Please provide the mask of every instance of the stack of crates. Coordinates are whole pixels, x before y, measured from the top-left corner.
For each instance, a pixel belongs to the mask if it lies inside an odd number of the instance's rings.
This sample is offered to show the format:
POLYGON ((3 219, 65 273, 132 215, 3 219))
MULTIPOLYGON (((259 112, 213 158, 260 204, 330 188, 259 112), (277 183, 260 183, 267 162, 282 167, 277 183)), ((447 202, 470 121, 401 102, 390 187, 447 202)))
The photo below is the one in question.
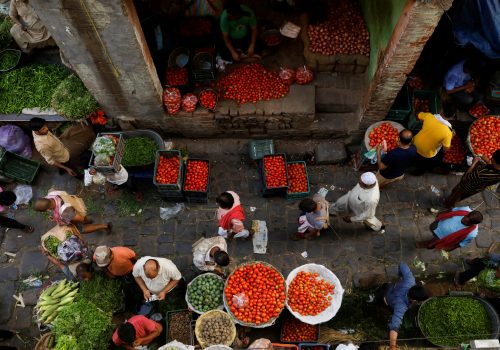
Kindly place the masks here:
POLYGON ((93 152, 89 164, 89 168, 93 168, 97 171, 103 174, 109 174, 119 172, 121 164, 125 150, 125 142, 124 138, 122 134, 117 132, 108 132, 104 133, 100 133, 96 136, 99 137, 110 135, 114 136, 118 138, 118 142, 116 146, 116 150, 112 164, 107 166, 100 166, 94 165, 95 156, 93 152))
POLYGON ((176 150, 158 150, 156 156, 155 165, 153 177, 153 182, 161 196, 166 200, 180 202, 184 201, 184 196, 182 191, 183 171, 183 163, 180 151, 176 150), (158 167, 161 155, 168 158, 175 157, 179 158, 179 166, 177 182, 172 184, 163 184, 157 182, 156 177, 158 167))
POLYGON ((412 112, 410 115, 408 125, 408 129, 412 130, 414 134, 419 131, 422 127, 422 123, 417 117, 417 111, 415 111, 415 98, 422 99, 429 101, 429 109, 430 109, 429 113, 435 114, 438 113, 438 104, 437 95, 435 91, 425 90, 414 90, 412 98, 412 112))
POLYGON ((183 192, 186 202, 191 203, 208 203, 208 197, 210 186, 210 164, 209 160, 190 158, 186 162, 184 174, 183 187, 183 192), (188 166, 190 161, 197 161, 206 162, 208 167, 208 175, 206 191, 193 191, 184 189, 188 166))

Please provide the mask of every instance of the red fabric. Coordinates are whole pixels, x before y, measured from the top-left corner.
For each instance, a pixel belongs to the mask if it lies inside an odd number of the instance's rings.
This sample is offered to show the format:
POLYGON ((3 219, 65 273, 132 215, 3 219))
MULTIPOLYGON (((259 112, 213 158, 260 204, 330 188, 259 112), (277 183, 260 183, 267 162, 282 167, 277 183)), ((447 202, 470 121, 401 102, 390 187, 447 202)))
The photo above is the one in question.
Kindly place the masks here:
MULTIPOLYGON (((455 249, 469 234, 471 232, 477 228, 477 225, 473 225, 464 228, 446 236, 444 238, 431 242, 428 246, 429 249, 447 250, 448 251, 455 249)), ((445 213, 439 214, 436 219, 438 221, 444 220, 452 217, 459 216, 466 216, 470 212, 462 210, 445 213)))
POLYGON ((229 211, 224 215, 221 218, 219 222, 219 226, 226 230, 228 230, 232 228, 231 220, 236 219, 243 221, 245 220, 245 214, 241 205, 237 205, 229 211))
MULTIPOLYGON (((132 324, 135 330, 136 334, 136 339, 145 337, 155 331, 158 325, 156 322, 149 319, 142 315, 136 315, 127 320, 127 322, 132 324)), ((112 339, 115 345, 123 345, 123 343, 118 336, 118 330, 115 330, 114 335, 113 333, 112 339)))

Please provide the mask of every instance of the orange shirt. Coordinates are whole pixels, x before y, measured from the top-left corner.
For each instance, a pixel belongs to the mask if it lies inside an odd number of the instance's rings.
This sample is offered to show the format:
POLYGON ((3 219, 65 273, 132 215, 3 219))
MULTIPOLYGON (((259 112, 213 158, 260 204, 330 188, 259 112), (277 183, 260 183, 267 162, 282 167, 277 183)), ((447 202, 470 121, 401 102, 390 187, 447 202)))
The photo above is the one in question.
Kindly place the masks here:
MULTIPOLYGON (((133 258, 134 260, 137 258, 136 253, 132 250, 126 247, 111 247, 112 255, 112 259, 110 263, 106 268, 111 274, 118 277, 120 276, 124 276, 132 272, 134 263, 133 258)), ((94 258, 95 261, 95 255, 94 258)))

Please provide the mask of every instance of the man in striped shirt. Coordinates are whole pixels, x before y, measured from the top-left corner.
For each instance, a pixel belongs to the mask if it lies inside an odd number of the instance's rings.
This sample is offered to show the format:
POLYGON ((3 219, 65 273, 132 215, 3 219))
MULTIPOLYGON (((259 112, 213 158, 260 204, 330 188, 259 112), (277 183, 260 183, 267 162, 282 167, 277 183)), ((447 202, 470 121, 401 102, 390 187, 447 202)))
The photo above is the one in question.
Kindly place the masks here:
POLYGON ((454 207, 456 203, 461 201, 482 191, 490 186, 496 185, 500 180, 500 149, 497 149, 492 156, 491 163, 483 164, 479 164, 479 158, 476 158, 468 171, 463 176, 460 182, 454 188, 449 197, 447 197, 444 204, 448 208, 454 207))

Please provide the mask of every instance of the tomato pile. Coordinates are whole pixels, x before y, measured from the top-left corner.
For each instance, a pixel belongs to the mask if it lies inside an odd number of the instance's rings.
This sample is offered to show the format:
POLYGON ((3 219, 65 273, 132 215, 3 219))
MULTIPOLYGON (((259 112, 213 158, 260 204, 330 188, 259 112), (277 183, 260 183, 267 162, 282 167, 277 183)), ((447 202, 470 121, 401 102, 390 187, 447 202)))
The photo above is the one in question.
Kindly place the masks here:
POLYGON ((478 118, 483 117, 489 114, 490 111, 489 110, 485 105, 481 103, 476 103, 469 111, 469 115, 470 113, 473 117, 478 118))
POLYGON ((293 84, 293 83, 295 79, 295 70, 292 68, 282 68, 284 67, 280 68, 279 76, 282 81, 286 84, 289 85, 293 84))
POLYGON ((184 190, 191 191, 206 192, 208 184, 209 178, 209 164, 207 161, 197 160, 188 160, 186 167, 186 175, 184 185, 184 190))
POLYGON ((283 39, 281 35, 279 34, 268 34, 263 37, 263 40, 266 46, 271 46, 269 47, 275 46, 281 43, 282 39, 283 39))
POLYGON ((193 112, 196 108, 196 104, 197 106, 198 99, 195 95, 191 93, 186 93, 182 98, 182 102, 181 102, 183 110, 186 112, 193 112))
POLYGON ((278 99, 284 97, 289 92, 289 86, 283 83, 278 74, 279 73, 267 71, 261 64, 253 63, 239 66, 230 73, 220 80, 219 84, 223 93, 223 97, 226 99, 234 100, 242 104, 249 102, 255 103, 260 100, 278 99))
POLYGON ((306 66, 303 66, 296 69, 295 80, 297 84, 302 85, 308 84, 309 83, 313 80, 314 76, 312 69, 306 66))
POLYGON ((266 184, 266 188, 276 188, 287 187, 288 182, 287 177, 286 166, 284 157, 280 155, 275 156, 264 156, 263 162, 266 184))
POLYGON ((216 105, 217 99, 216 93, 212 90, 203 90, 199 95, 200 104, 205 108, 211 110, 215 109, 216 105))
POLYGON ((385 140, 387 144, 387 152, 397 147, 397 145, 399 138, 399 131, 389 123, 385 122, 372 130, 369 134, 370 143, 369 141, 370 147, 375 147, 380 144, 385 140))
POLYGON ((185 68, 180 68, 176 67, 174 68, 168 68, 166 74, 166 81, 167 85, 174 86, 178 86, 187 85, 189 81, 188 74, 188 70, 185 68))
POLYGON ((166 157, 168 156, 160 156, 156 174, 156 182, 162 184, 173 184, 177 183, 179 174, 180 161, 179 157, 166 157))
POLYGON ((178 88, 169 87, 164 90, 163 95, 163 101, 168 113, 171 114, 176 114, 179 112, 181 105, 181 94, 178 88))
POLYGON ((334 285, 319 277, 318 273, 300 271, 295 277, 288 288, 288 304, 293 311, 305 316, 316 316, 330 306, 334 289, 334 285))
POLYGON ((291 163, 287 164, 288 176, 288 193, 299 193, 308 192, 308 184, 306 170, 304 163, 291 163))
POLYGON ((415 116, 419 116, 417 115, 421 112, 424 112, 429 113, 430 111, 430 101, 431 100, 427 99, 414 98, 414 106, 415 116))
POLYGON ((451 142, 451 146, 449 150, 444 153, 443 161, 444 163, 455 164, 460 164, 464 161, 466 153, 465 152, 464 146, 458 135, 454 135, 451 142))
POLYGON ((258 262, 249 265, 238 267, 228 278, 224 292, 227 303, 232 314, 239 320, 248 323, 252 323, 257 325, 268 322, 274 318, 278 317, 284 306, 286 297, 285 292, 285 283, 284 279, 278 271, 272 267, 258 262), (245 296, 245 301, 244 305, 238 305, 233 301, 235 297, 241 298, 241 296, 245 296))
POLYGON ((476 155, 481 155, 488 159, 491 159, 493 153, 498 149, 500 149, 500 117, 488 116, 479 119, 473 123, 470 129, 470 138, 472 149, 476 155))
POLYGON ((284 322, 282 334, 282 340, 288 342, 309 342, 318 340, 318 331, 317 326, 304 323, 297 319, 293 318, 289 318, 284 322))

